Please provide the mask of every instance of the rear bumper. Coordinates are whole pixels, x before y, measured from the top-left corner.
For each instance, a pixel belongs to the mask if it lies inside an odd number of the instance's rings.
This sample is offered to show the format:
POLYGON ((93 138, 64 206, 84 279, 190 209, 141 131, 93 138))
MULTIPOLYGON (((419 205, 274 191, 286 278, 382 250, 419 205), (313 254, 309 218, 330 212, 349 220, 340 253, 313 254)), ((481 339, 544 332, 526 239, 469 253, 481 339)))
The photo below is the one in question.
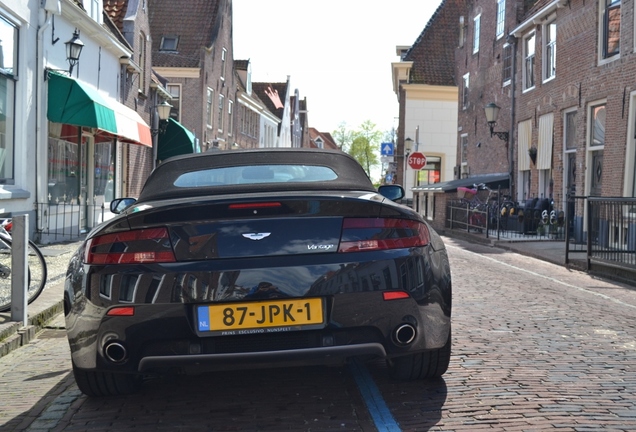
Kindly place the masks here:
POLYGON ((358 345, 287 350, 283 351, 270 351, 246 353, 211 354, 168 356, 151 356, 143 358, 139 363, 138 371, 142 373, 174 368, 183 369, 187 371, 196 371, 241 369, 256 366, 262 367, 294 365, 331 364, 338 364, 349 358, 358 357, 387 357, 383 346, 378 343, 367 343, 358 345))

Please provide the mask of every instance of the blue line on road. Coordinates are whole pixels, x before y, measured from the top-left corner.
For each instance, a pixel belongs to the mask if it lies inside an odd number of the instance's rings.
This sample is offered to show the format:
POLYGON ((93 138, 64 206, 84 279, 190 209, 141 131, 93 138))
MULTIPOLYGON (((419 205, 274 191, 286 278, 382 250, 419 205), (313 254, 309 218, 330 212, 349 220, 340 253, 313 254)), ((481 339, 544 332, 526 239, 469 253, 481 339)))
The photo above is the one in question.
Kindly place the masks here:
POLYGON ((401 429, 391 414, 379 390, 365 366, 355 359, 350 365, 350 369, 361 393, 368 410, 371 415, 376 427, 379 432, 401 432, 401 429))

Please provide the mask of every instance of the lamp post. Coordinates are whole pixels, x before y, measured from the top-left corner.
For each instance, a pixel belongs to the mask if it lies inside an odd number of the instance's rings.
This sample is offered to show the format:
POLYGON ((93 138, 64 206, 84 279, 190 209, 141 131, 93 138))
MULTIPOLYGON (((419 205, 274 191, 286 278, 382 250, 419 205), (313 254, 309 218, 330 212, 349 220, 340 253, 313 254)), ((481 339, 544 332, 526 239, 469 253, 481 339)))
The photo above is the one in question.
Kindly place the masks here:
POLYGON ((170 116, 170 112, 172 107, 174 107, 164 100, 162 103, 157 105, 156 107, 159 120, 159 124, 157 129, 152 129, 151 132, 153 136, 165 133, 170 116))
POLYGON ((500 139, 504 141, 508 146, 509 137, 509 133, 506 131, 494 131, 494 126, 495 126, 498 115, 501 108, 492 102, 484 107, 486 117, 490 130, 491 137, 496 136, 500 139))
POLYGON ((403 179, 402 184, 405 188, 406 190, 407 174, 407 161, 412 149, 413 141, 410 137, 407 137, 404 142, 403 168, 403 179))
POLYGON ((67 61, 69 62, 69 75, 71 77, 74 66, 78 64, 79 60, 84 44, 79 38, 79 30, 75 29, 72 37, 69 41, 65 42, 66 48, 67 61))

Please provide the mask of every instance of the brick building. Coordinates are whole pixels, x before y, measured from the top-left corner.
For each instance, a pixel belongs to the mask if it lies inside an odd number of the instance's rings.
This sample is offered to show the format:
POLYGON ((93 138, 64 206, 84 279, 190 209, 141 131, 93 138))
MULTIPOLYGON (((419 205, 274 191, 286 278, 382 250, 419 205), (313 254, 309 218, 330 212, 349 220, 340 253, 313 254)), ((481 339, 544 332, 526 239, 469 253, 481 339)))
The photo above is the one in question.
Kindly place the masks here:
POLYGON ((184 126, 196 136, 197 146, 203 151, 214 147, 224 150, 231 149, 234 142, 235 127, 233 114, 236 92, 236 77, 233 70, 232 27, 232 4, 230 0, 198 0, 188 2, 188 7, 183 7, 182 3, 169 0, 152 0, 148 2, 152 41, 152 62, 154 70, 167 80, 167 90, 172 96, 172 118, 184 126))

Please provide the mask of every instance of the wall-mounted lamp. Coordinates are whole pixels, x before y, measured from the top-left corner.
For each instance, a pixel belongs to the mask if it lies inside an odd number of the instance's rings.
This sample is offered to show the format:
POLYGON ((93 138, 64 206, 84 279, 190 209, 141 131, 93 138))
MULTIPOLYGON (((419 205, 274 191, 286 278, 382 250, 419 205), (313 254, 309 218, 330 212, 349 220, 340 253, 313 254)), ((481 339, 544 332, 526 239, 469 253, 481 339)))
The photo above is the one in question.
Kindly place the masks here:
POLYGON ((67 60, 69 63, 69 75, 71 77, 74 66, 78 64, 79 60, 84 44, 79 38, 79 30, 75 29, 75 30, 71 39, 65 43, 66 47, 66 52, 67 60))
POLYGON ((161 104, 157 105, 156 108, 159 120, 159 127, 156 129, 152 129, 151 132, 153 136, 165 133, 167 127, 171 109, 173 106, 164 100, 161 104))
POLYGON ((488 125, 489 125, 491 137, 496 136, 502 140, 504 140, 507 146, 509 139, 509 133, 506 131, 494 131, 494 126, 495 126, 498 115, 501 108, 494 103, 490 103, 484 107, 485 113, 488 125))

